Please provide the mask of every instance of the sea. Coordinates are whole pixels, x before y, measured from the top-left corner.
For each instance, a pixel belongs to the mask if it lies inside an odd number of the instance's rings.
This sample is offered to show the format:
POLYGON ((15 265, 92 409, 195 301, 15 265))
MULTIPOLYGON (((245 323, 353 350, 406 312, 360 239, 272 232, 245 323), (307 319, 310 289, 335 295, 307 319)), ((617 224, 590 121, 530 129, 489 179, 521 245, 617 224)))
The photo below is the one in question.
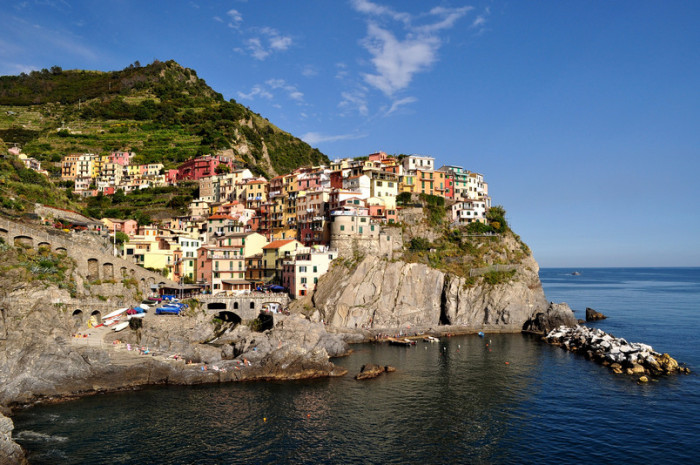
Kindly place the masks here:
POLYGON ((411 347, 366 344, 354 346, 354 354, 333 361, 350 371, 342 378, 284 382, 255 382, 186 387, 151 387, 136 391, 97 395, 56 405, 37 406, 16 413, 14 439, 27 449, 31 464, 230 464, 245 463, 404 464, 643 463, 666 464, 700 463, 700 268, 544 268, 539 273, 549 301, 567 302, 581 319, 589 306, 609 318, 589 325, 634 342, 643 342, 689 366, 692 374, 665 377, 643 384, 563 349, 543 344, 534 337, 517 334, 485 334, 443 338, 437 343, 420 342, 411 347), (397 371, 366 382, 352 379, 366 362, 397 367, 397 371))

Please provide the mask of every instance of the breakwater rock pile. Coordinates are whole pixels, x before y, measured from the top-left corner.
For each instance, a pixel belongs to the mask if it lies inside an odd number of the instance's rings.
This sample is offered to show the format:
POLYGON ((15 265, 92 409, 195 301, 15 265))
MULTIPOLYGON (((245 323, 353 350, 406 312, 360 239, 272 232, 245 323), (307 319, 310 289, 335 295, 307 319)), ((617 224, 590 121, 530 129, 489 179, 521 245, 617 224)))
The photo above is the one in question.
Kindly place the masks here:
POLYGON ((583 354, 588 358, 609 367, 617 374, 640 375, 639 381, 644 382, 648 381, 648 376, 658 376, 679 373, 691 373, 688 368, 679 365, 677 361, 668 354, 662 354, 653 350, 651 346, 641 343, 631 343, 622 338, 617 338, 599 329, 594 329, 583 326, 570 327, 562 326, 552 330, 543 338, 547 343, 560 346, 570 351, 583 354))

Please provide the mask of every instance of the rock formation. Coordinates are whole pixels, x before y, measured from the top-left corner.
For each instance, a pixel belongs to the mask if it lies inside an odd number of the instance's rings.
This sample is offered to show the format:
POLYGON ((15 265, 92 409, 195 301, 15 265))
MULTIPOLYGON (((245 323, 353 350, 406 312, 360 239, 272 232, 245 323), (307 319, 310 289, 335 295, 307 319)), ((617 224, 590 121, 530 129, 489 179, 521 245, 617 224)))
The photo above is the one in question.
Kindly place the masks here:
POLYGON ((467 326, 476 330, 519 332, 523 326, 535 313, 544 311, 548 305, 539 281, 537 264, 531 256, 525 259, 509 282, 500 284, 486 284, 477 279, 471 282, 467 279, 448 274, 421 264, 392 261, 373 256, 366 256, 352 271, 342 265, 333 266, 329 272, 321 278, 313 298, 314 307, 318 310, 317 318, 336 328, 397 328, 409 325, 413 327, 436 327, 440 325, 454 325, 467 326))
POLYGON ((548 333, 555 328, 562 326, 567 327, 575 327, 578 322, 574 316, 574 313, 566 303, 555 303, 551 302, 545 311, 534 314, 533 317, 526 321, 523 327, 523 331, 538 334, 544 334, 548 333))
POLYGON ((21 464, 25 464, 27 463, 24 452, 19 445, 12 440, 13 423, 11 419, 5 416, 0 413, 0 465, 21 464))
POLYGON ((605 319, 608 317, 598 312, 591 308, 586 308, 586 321, 589 322, 605 319))
POLYGON ((396 371, 395 367, 389 366, 381 366, 374 364, 366 364, 362 366, 360 371, 355 377, 356 380, 364 380, 376 378, 382 374, 396 371))

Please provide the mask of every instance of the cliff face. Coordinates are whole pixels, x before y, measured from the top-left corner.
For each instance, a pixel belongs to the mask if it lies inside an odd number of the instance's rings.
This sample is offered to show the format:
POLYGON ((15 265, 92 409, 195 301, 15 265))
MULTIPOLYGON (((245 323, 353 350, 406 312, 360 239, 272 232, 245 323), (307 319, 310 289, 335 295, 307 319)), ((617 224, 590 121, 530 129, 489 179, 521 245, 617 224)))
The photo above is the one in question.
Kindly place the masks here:
POLYGON ((519 332, 530 318, 547 308, 547 302, 538 277, 538 265, 531 256, 525 258, 508 281, 500 284, 487 284, 483 278, 460 278, 431 268, 426 265, 398 261, 392 262, 368 255, 352 271, 342 265, 337 265, 321 278, 313 298, 313 304, 328 324, 343 328, 397 328, 406 326, 435 327, 442 325, 456 325, 465 326, 478 330, 482 329, 519 332))

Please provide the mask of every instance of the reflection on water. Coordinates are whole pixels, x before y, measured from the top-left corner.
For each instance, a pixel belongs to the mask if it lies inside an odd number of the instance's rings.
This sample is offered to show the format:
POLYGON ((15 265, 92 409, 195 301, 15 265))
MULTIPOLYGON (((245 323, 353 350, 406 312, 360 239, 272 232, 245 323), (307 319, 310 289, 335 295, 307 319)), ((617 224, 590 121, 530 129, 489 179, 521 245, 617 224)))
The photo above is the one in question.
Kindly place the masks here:
MULTIPOLYGON (((613 376, 609 370, 558 348, 539 344, 534 338, 520 335, 489 335, 446 338, 434 344, 420 342, 411 348, 369 344, 356 346, 353 355, 334 361, 350 370, 346 378, 186 387, 156 387, 137 391, 95 396, 58 405, 31 408, 15 416, 17 440, 30 450, 33 464, 250 463, 527 463, 556 461, 566 463, 632 461, 670 463, 692 462, 699 446, 700 384, 696 375, 669 378, 640 387, 626 377, 613 376), (365 362, 396 366, 397 371, 362 383, 351 378, 365 362)), ((640 294, 634 276, 616 274, 607 281, 608 269, 600 275, 585 269, 579 277, 555 275, 556 280, 582 279, 580 288, 574 283, 554 283, 551 296, 546 270, 543 282, 550 300, 569 300, 574 308, 596 307, 597 298, 606 306, 598 309, 612 317, 596 325, 630 340, 659 344, 695 369, 700 369, 700 358, 694 338, 698 335, 698 292, 693 280, 680 279, 678 273, 643 286, 663 288, 685 283, 693 292, 678 292, 670 302, 661 292, 640 294), (595 285, 594 281, 615 282, 615 286, 595 285)), ((637 278, 649 282, 648 275, 637 278)))

